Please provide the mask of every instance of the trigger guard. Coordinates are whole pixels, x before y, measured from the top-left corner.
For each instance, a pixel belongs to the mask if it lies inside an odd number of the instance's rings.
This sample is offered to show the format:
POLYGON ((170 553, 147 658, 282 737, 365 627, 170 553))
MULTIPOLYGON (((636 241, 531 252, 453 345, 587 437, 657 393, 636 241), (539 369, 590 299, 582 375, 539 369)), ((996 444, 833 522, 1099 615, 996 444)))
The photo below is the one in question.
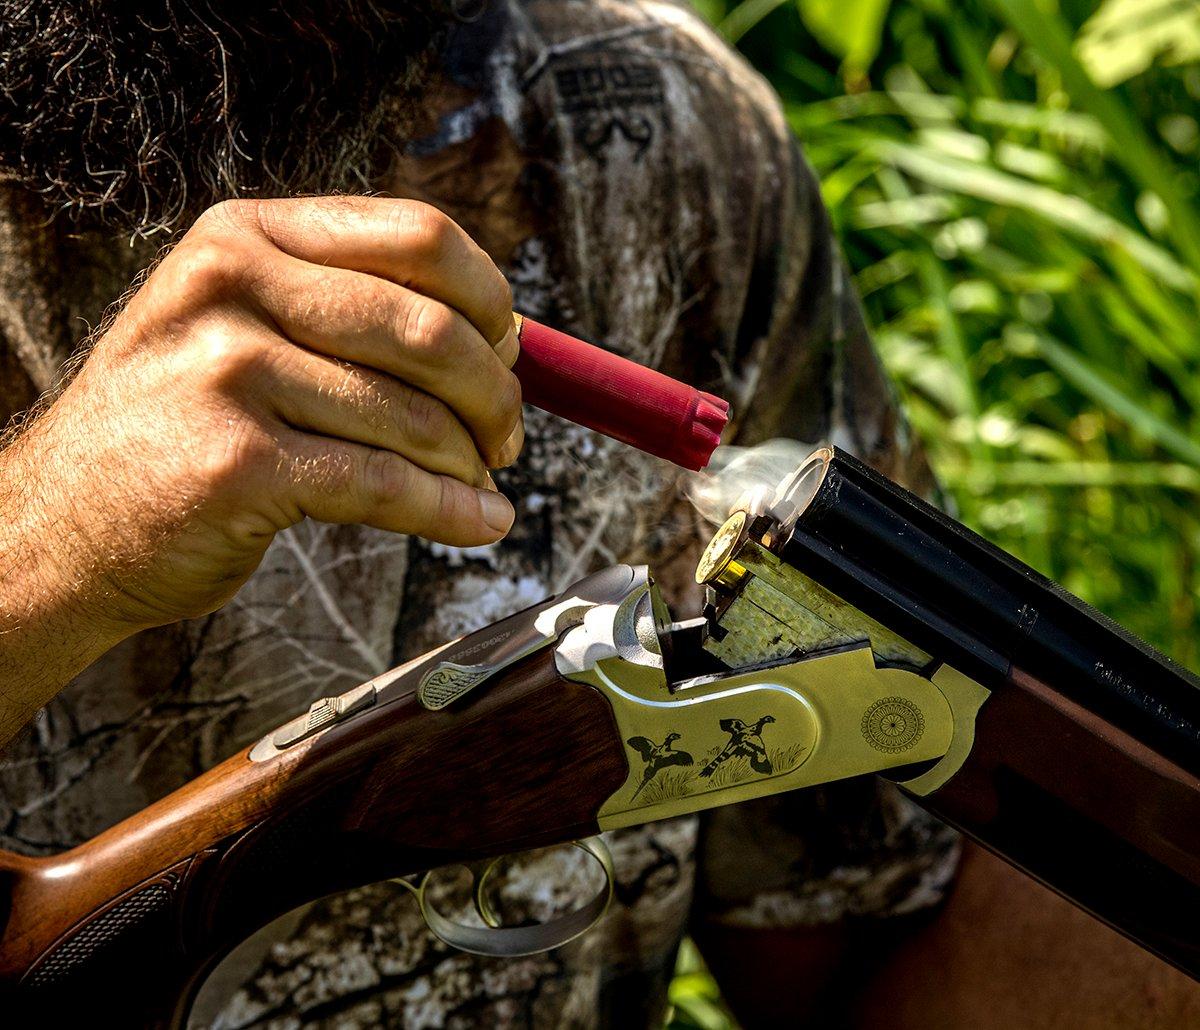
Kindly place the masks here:
POLYGON ((432 873, 425 873, 416 884, 399 878, 392 881, 416 895, 422 916, 429 930, 441 941, 461 951, 489 957, 519 957, 541 953, 566 944, 583 934, 598 922, 608 908, 613 894, 614 872, 611 853, 599 837, 592 837, 570 844, 592 857, 599 865, 605 877, 604 887, 585 904, 564 915, 534 926, 520 927, 498 927, 494 910, 483 894, 486 881, 496 865, 496 860, 490 862, 474 877, 473 898, 476 909, 487 926, 475 927, 456 922, 435 910, 429 902, 426 890, 432 873))

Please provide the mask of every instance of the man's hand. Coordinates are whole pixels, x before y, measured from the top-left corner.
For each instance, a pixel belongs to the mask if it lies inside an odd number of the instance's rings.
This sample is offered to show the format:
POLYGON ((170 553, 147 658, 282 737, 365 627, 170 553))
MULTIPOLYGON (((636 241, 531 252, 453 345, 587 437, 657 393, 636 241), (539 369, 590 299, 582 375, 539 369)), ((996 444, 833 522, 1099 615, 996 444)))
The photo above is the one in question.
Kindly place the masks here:
POLYGON ((421 203, 388 199, 316 198, 220 204, 206 212, 135 294, 55 404, 0 456, 0 708, 0 743, 13 716, 12 693, 35 678, 43 689, 20 705, 25 718, 71 675, 113 643, 140 629, 207 613, 225 603, 255 569, 276 532, 308 516, 329 523, 359 523, 463 546, 493 542, 507 533, 515 513, 492 484, 487 469, 511 464, 523 444, 519 384, 510 370, 517 354, 509 287, 490 259, 449 218, 421 203), (36 656, 28 648, 50 626, 53 637, 36 656), (48 679, 29 664, 55 669, 48 679))

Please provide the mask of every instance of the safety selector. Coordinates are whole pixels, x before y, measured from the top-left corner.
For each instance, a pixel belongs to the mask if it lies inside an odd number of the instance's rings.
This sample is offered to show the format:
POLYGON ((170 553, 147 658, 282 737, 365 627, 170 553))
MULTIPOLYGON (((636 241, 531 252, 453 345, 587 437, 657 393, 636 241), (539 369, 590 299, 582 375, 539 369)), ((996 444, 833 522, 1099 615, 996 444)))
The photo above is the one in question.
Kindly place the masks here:
POLYGON ((312 703, 307 714, 294 719, 276 730, 273 739, 274 746, 281 749, 288 747, 336 722, 371 706, 376 701, 376 690, 374 684, 368 683, 353 689, 341 695, 321 698, 312 703))

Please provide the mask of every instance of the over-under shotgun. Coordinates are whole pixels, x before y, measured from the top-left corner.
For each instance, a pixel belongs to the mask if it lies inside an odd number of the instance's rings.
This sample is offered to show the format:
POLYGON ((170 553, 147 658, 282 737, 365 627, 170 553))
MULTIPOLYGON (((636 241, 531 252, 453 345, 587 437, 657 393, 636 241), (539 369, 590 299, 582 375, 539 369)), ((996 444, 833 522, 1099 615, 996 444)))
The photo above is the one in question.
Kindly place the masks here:
MULTIPOLYGON (((1192 676, 1022 564, 837 449, 821 449, 784 481, 760 510, 734 512, 713 538, 696 572, 708 593, 702 617, 673 623, 646 569, 620 565, 587 578, 565 592, 312 708, 182 789, 70 852, 38 860, 0 852, 0 1019, 29 1007, 41 1019, 118 1016, 123 1025, 181 1025, 197 985, 221 956, 271 919, 302 903, 356 886, 545 845, 577 841, 603 830, 857 775, 888 775, 926 807, 1193 977, 1200 974, 1200 687, 1192 676)), ((554 927, 462 927, 425 908, 434 931, 468 949, 517 954, 579 933, 603 910, 604 896, 554 927)))

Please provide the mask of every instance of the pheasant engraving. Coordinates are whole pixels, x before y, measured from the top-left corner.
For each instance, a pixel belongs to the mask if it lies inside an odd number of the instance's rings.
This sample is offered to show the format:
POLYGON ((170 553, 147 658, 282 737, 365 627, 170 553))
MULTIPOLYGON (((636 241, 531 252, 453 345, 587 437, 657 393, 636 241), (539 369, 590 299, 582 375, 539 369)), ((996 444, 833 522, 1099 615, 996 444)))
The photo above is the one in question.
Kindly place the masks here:
POLYGON ((765 715, 751 726, 736 718, 720 720, 720 728, 730 735, 730 739, 716 756, 704 766, 699 775, 703 777, 711 777, 721 765, 737 757, 745 757, 755 772, 766 774, 773 772, 773 767, 761 737, 762 730, 766 724, 776 722, 772 715, 765 715))
POLYGON ((661 744, 656 744, 646 737, 636 736, 628 739, 627 743, 638 752, 646 763, 642 780, 634 792, 631 799, 635 799, 660 770, 672 766, 691 766, 695 761, 689 752, 673 750, 673 742, 681 738, 679 733, 670 732, 661 744))

